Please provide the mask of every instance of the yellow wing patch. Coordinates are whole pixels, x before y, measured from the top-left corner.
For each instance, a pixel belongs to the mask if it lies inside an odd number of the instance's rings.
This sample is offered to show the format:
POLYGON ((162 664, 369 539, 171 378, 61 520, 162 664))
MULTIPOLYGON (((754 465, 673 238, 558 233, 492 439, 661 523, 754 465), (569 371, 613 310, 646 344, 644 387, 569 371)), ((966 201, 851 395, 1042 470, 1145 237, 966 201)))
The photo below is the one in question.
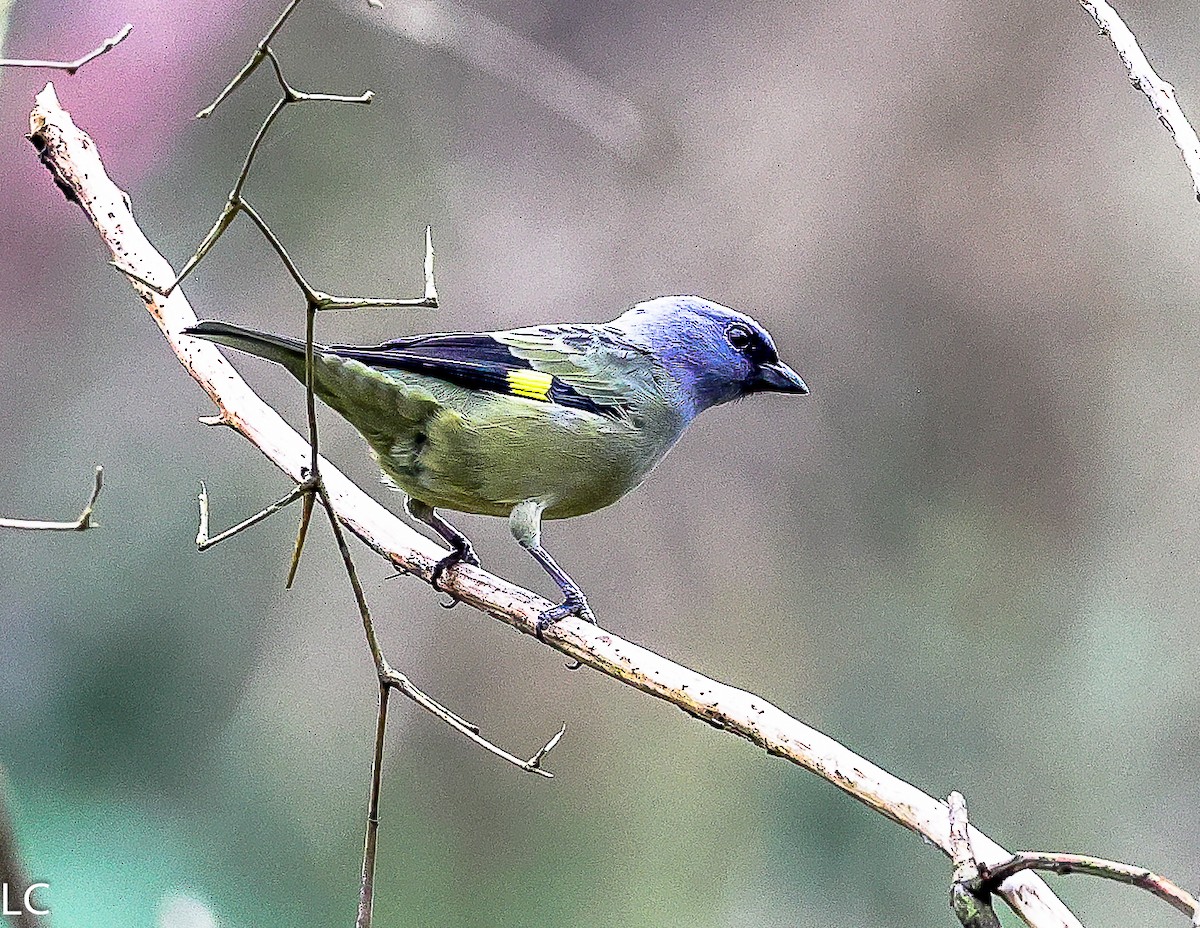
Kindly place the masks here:
POLYGON ((543 372, 532 370, 510 370, 507 374, 507 379, 509 390, 513 395, 539 401, 549 401, 549 393, 553 385, 553 377, 543 372))

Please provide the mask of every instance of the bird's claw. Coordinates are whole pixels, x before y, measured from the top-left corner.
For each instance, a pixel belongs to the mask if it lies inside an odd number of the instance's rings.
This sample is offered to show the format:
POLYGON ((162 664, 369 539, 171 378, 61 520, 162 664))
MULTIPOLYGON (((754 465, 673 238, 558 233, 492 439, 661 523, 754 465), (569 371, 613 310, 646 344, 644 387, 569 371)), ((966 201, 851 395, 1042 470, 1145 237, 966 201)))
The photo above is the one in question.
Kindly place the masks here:
MULTIPOLYGON (((535 635, 540 640, 544 640, 543 634, 546 628, 562 619, 573 615, 592 624, 598 624, 593 613, 582 594, 568 594, 563 603, 544 611, 539 617, 535 626, 535 635)), ((573 671, 579 670, 584 665, 576 659, 565 665, 566 669, 573 671)))
POLYGON ((464 563, 477 567, 481 567, 481 562, 471 546, 467 546, 461 549, 454 549, 440 559, 434 566, 431 573, 430 581, 433 586, 440 590, 440 581, 446 570, 460 563, 464 563))
POLYGON ((597 624, 595 616, 582 594, 568 594, 562 603, 543 611, 538 618, 535 625, 535 636, 542 640, 545 630, 551 625, 567 617, 574 616, 593 624, 597 624))
MULTIPOLYGON (((452 550, 435 564, 431 573, 430 582, 435 589, 445 592, 440 585, 440 581, 446 570, 460 563, 466 563, 472 566, 481 567, 481 562, 471 546, 467 544, 464 548, 452 550)), ((448 603, 439 603, 443 608, 452 609, 460 601, 452 595, 448 593, 452 597, 448 603)))

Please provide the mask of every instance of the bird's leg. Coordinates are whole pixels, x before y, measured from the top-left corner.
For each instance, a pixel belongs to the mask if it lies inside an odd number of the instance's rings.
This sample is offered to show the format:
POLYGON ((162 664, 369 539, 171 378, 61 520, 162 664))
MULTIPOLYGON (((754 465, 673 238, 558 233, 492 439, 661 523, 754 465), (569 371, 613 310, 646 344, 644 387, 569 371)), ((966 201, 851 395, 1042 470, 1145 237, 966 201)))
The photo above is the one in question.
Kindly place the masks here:
POLYGON ((565 597, 563 603, 542 612, 536 623, 535 633, 540 639, 546 628, 562 619, 573 615, 597 625, 594 616, 581 589, 540 544, 540 526, 543 504, 533 501, 526 501, 515 507, 510 516, 510 528, 517 541, 533 556, 559 587, 565 597))
POLYGON ((542 612, 537 621, 536 634, 540 638, 547 627, 564 618, 574 615, 593 624, 598 624, 581 589, 544 548, 539 545, 531 545, 525 547, 561 589, 565 597, 563 603, 542 612))
POLYGON ((406 502, 406 509, 412 517, 432 528, 436 533, 450 545, 451 551, 437 562, 431 574, 431 585, 440 590, 439 581, 445 570, 458 563, 464 562, 477 567, 482 565, 468 538, 437 513, 434 507, 410 497, 406 502))

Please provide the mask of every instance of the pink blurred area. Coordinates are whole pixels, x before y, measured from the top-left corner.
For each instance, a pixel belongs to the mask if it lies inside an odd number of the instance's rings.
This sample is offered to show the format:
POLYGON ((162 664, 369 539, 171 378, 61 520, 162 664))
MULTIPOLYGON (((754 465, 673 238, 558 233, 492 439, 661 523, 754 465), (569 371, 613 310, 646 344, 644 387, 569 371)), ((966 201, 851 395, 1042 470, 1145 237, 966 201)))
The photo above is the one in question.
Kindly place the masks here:
POLYGON ((5 57, 74 59, 99 45, 129 23, 135 27, 123 43, 73 75, 47 70, 5 73, 6 108, 23 99, 22 87, 53 79, 64 102, 82 126, 102 127, 108 158, 121 166, 128 183, 136 182, 151 165, 169 156, 179 123, 189 118, 199 107, 191 106, 199 88, 213 82, 204 64, 212 59, 214 47, 230 39, 227 23, 242 4, 217 2, 201 4, 114 2, 83 4, 23 3, 14 10, 4 51, 5 57))
POLYGON ((0 288, 5 294, 0 309, 6 326, 51 318, 67 303, 66 293, 57 292, 51 273, 82 246, 77 217, 45 194, 49 180, 31 147, 22 140, 35 94, 50 80, 64 105, 103 148, 107 168, 122 187, 134 193, 148 175, 173 157, 191 119, 215 88, 213 75, 205 66, 217 48, 230 41, 228 21, 241 5, 230 3, 183 4, 114 1, 99 3, 16 3, 2 54, 7 58, 75 60, 132 23, 133 31, 122 43, 73 74, 47 69, 5 69, 0 77, 0 288))

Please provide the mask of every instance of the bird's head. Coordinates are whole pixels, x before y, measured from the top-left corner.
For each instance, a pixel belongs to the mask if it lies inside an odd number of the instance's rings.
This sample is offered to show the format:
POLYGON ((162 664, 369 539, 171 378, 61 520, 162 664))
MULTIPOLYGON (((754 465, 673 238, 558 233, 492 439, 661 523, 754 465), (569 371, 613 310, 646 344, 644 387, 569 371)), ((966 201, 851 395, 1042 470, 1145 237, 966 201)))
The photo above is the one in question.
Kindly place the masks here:
POLYGON ((649 347, 678 388, 680 397, 688 407, 684 412, 687 420, 710 407, 757 392, 808 393, 807 385, 779 356, 771 335, 750 317, 719 304, 694 296, 666 296, 638 304, 618 318, 614 324, 649 347))

